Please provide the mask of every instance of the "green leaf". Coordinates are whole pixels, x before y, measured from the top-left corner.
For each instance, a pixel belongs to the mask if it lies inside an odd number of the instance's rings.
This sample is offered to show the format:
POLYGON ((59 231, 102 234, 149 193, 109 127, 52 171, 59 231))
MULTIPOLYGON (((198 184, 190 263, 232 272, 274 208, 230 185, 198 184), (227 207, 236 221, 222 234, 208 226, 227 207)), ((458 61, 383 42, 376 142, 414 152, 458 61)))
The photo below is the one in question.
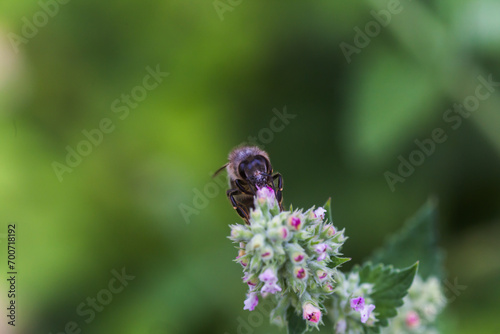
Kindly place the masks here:
POLYGON ((331 208, 331 196, 324 205, 323 208, 327 211, 325 216, 327 217, 330 223, 333 223, 331 208))
MULTIPOLYGON (((373 300, 376 307, 374 312, 377 313, 377 317, 378 321, 375 325, 382 326, 388 326, 388 319, 394 317, 397 313, 396 309, 403 304, 403 298, 406 296, 416 274, 418 267, 418 262, 412 266, 404 269, 395 269, 391 266, 386 266, 379 264, 375 266, 370 263, 364 265, 360 268, 356 268, 359 272, 361 283, 370 283, 374 285, 372 294, 370 296, 373 300)), ((379 333, 377 328, 372 328, 371 332, 379 333)))
POLYGON ((307 328, 306 322, 298 315, 297 315, 293 306, 290 306, 287 311, 287 324, 288 322, 287 333, 290 334, 302 334, 306 332, 307 328))
POLYGON ((344 258, 336 257, 332 257, 331 260, 332 260, 328 265, 328 267, 333 269, 342 264, 346 262, 351 260, 351 258, 344 258))
POLYGON ((381 263, 401 268, 408 266, 419 260, 419 274, 424 280, 431 276, 436 276, 440 279, 443 275, 443 253, 438 246, 438 238, 436 229, 437 221, 437 200, 430 199, 417 213, 413 218, 409 219, 398 233, 389 238, 384 247, 376 252, 369 260, 374 263, 381 263))

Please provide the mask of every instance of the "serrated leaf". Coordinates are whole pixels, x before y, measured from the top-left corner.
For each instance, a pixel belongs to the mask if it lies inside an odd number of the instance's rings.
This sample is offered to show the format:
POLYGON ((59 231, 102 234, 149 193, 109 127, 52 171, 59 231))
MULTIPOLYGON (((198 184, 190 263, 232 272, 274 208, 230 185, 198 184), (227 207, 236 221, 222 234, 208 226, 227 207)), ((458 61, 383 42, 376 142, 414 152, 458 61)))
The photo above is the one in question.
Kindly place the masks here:
MULTIPOLYGON (((373 300, 376 307, 374 312, 377 313, 377 317, 378 321, 375 325, 382 326, 388 326, 388 319, 394 317, 397 313, 396 309, 403 304, 403 298, 406 296, 416 274, 418 266, 417 262, 413 266, 403 269, 395 269, 391 266, 385 266, 381 264, 374 266, 369 263, 358 269, 361 283, 369 283, 373 284, 373 291, 370 297, 373 300)), ((377 329, 373 328, 374 332, 377 332, 377 329)))
POLYGON ((437 201, 430 199, 416 214, 414 217, 408 220, 400 231, 388 239, 383 248, 375 252, 369 260, 374 263, 381 263, 401 268, 408 266, 419 260, 419 275, 425 280, 430 276, 436 276, 440 279, 443 275, 443 252, 438 248, 437 223, 437 201))
POLYGON ((306 322, 298 315, 296 313, 293 307, 289 307, 287 311, 287 322, 288 324, 287 329, 287 333, 290 334, 302 334, 306 332, 307 328, 306 322))

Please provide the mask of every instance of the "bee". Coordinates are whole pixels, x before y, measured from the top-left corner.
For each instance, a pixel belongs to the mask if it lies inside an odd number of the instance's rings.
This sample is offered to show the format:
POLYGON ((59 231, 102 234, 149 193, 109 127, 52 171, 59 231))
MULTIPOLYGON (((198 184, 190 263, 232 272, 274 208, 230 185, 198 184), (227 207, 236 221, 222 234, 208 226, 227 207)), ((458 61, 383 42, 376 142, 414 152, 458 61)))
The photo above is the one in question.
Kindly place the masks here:
POLYGON ((273 174, 273 169, 268 154, 257 146, 243 146, 238 147, 231 151, 228 158, 229 162, 224 165, 215 172, 214 176, 226 168, 229 178, 229 188, 226 193, 229 200, 240 217, 244 219, 247 224, 249 224, 249 217, 250 209, 254 209, 254 198, 258 189, 269 185, 273 190, 279 205, 280 211, 283 211, 282 201, 283 181, 281 174, 277 173, 273 174), (277 179, 277 186, 274 185, 277 179))

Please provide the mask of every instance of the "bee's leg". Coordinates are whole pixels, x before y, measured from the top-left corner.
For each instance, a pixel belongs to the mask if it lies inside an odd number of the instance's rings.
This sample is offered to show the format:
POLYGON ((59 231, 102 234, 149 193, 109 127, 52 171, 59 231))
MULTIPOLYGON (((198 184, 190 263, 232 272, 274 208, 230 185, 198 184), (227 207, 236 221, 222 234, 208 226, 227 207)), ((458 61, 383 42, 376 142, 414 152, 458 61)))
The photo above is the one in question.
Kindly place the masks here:
POLYGON ((245 207, 238 203, 234 197, 234 195, 242 194, 240 193, 242 192, 238 189, 229 189, 227 192, 227 196, 229 199, 233 207, 237 212, 240 216, 240 217, 244 219, 247 224, 251 224, 249 222, 249 214, 245 207))
POLYGON ((278 180, 278 186, 276 192, 275 190, 276 196, 276 198, 279 204, 280 210, 280 211, 284 211, 283 210, 282 202, 283 198, 282 194, 283 190, 283 179, 280 173, 275 173, 273 176, 273 185, 274 187, 274 182, 277 178, 278 180))
MULTIPOLYGON (((250 192, 244 188, 243 181, 240 179, 235 179, 235 181, 234 182, 237 187, 242 193, 254 196, 255 194, 252 192, 250 192)), ((249 185, 250 189, 253 189, 250 187, 249 185)))

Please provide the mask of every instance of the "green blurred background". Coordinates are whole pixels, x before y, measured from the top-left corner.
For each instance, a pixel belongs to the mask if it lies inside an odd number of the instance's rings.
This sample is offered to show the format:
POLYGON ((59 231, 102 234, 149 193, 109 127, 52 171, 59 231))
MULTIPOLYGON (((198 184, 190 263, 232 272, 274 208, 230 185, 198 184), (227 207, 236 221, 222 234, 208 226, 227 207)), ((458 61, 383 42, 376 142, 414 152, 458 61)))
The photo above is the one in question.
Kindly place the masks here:
MULTIPOLYGON (((445 249, 448 280, 467 287, 450 303, 439 324, 444 333, 499 333, 500 252, 498 247, 500 208, 500 86, 455 130, 442 119, 448 108, 474 94, 480 76, 500 81, 500 3, 495 0, 400 1, 402 10, 347 61, 339 44, 355 45, 356 27, 362 30, 374 18, 370 11, 387 10, 388 1, 322 1, 311 3, 232 1, 115 1, 72 1, 57 6, 57 13, 43 22, 42 5, 33 0, 0 3, 0 139, 1 277, 6 276, 6 224, 17 223, 18 289, 18 319, 14 331, 2 315, 1 333, 63 333, 68 322, 75 321, 83 333, 278 333, 264 317, 242 310, 246 287, 241 281, 241 267, 232 261, 237 253, 230 241, 228 224, 240 222, 219 185, 209 176, 225 162, 229 150, 253 136, 269 152, 274 168, 283 174, 285 204, 306 208, 323 203, 331 195, 335 225, 346 228, 345 254, 359 264, 431 196, 439 197, 442 245, 445 249), (397 172, 399 154, 406 158, 418 147, 413 141, 428 139, 435 128, 443 128, 448 139, 392 192, 384 176, 385 171, 397 172), (59 182, 52 162, 65 163, 68 145, 74 149, 86 138, 82 131, 95 129, 107 117, 115 127, 59 182), (88 323, 76 312, 78 306, 107 287, 116 268, 136 277, 88 323), (170 74, 126 116, 113 112, 112 103, 143 83, 147 66, 170 74), (276 111, 285 110, 295 117, 280 131, 267 131, 276 111), (36 16, 38 33, 14 46, 12 33, 20 37, 36 16), (195 194, 209 192, 204 201, 195 194)), ((8 301, 6 279, 0 280, 2 310, 8 301)))

